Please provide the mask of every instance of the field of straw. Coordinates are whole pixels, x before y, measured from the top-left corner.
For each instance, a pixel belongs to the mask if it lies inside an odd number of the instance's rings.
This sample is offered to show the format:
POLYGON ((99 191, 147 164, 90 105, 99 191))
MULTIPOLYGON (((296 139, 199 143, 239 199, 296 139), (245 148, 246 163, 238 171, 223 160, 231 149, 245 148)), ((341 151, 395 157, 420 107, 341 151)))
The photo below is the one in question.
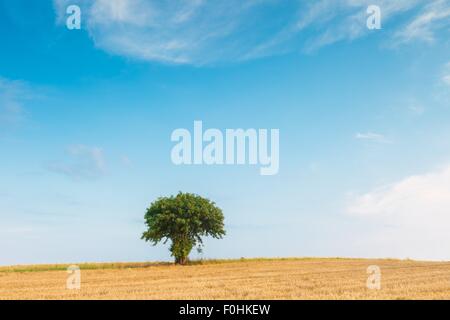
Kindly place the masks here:
POLYGON ((247 259, 223 261, 206 261, 186 266, 177 266, 166 263, 81 264, 81 288, 72 290, 66 289, 67 265, 48 265, 5 267, 0 267, 0 299, 450 299, 450 262, 421 262, 406 260, 331 259, 301 258, 295 259, 247 259), (367 268, 371 265, 378 265, 381 271, 381 286, 380 290, 367 288, 367 268))

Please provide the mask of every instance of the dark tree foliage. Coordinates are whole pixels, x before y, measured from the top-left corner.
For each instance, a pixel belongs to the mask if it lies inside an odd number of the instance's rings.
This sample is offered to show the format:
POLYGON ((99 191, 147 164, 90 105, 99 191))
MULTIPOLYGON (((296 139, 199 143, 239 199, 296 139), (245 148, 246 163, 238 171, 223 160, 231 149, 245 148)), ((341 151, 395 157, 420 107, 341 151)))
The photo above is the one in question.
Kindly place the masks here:
POLYGON ((195 194, 179 192, 176 196, 165 197, 161 197, 151 204, 145 215, 145 219, 148 229, 142 234, 142 239, 155 245, 161 241, 165 243, 170 240, 171 244, 170 250, 176 264, 185 264, 189 254, 193 247, 197 246, 199 250, 203 244, 202 237, 209 236, 219 239, 225 235, 224 224, 224 217, 222 211, 211 201, 195 194))

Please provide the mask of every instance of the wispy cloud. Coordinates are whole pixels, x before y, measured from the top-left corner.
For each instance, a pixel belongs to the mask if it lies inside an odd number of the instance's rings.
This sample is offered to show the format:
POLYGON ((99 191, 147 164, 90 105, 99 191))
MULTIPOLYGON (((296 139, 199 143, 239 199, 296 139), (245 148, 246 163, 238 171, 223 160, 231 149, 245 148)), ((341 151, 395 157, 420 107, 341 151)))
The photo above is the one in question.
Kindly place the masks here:
POLYGON ((376 5, 380 7, 382 23, 383 29, 387 25, 396 17, 417 7, 425 1, 421 0, 399 0, 395 1, 385 0, 362 0, 358 1, 352 0, 320 0, 322 1, 311 2, 311 7, 302 14, 298 24, 300 30, 312 29, 318 34, 307 39, 306 50, 312 51, 331 44, 342 41, 351 41, 368 35, 374 32, 367 29, 366 23, 367 19, 367 15, 366 10, 369 5, 376 5))
POLYGON ((411 101, 409 104, 408 109, 413 115, 419 116, 425 113, 426 110, 423 104, 419 103, 418 101, 412 100, 411 101))
POLYGON ((54 163, 48 166, 48 169, 53 172, 63 174, 75 179, 91 179, 100 177, 106 173, 106 163, 104 153, 102 149, 98 147, 94 147, 83 145, 73 145, 68 147, 66 151, 68 156, 67 161, 54 163))
POLYGON ((442 78, 442 82, 449 87, 450 87, 450 62, 448 62, 444 67, 443 75, 442 78))
POLYGON ((10 124, 14 124, 19 122, 23 120, 26 114, 26 112, 24 108, 24 104, 26 100, 30 99, 30 88, 25 82, 17 80, 11 80, 4 78, 0 77, 0 125, 10 124))
POLYGON ((35 232, 35 228, 28 226, 5 227, 3 225, 0 229, 0 231, 2 234, 13 235, 24 236, 22 235, 33 233, 34 230, 35 232))
POLYGON ((450 74, 448 75, 443 76, 442 81, 443 79, 443 82, 449 86, 450 86, 450 74))
POLYGON ((450 25, 450 2, 446 0, 438 0, 436 1, 430 1, 420 13, 410 22, 404 28, 397 32, 395 36, 397 41, 405 42, 409 42, 413 40, 419 40, 431 43, 435 41, 436 30, 448 28, 450 25))
POLYGON ((370 132, 366 132, 368 133, 356 133, 355 138, 361 140, 365 140, 372 141, 380 143, 392 143, 392 141, 388 139, 382 134, 370 132))
MULTIPOLYGON (((274 2, 274 0, 260 0, 242 1, 238 0, 222 1, 187 0, 176 0, 152 2, 141 0, 95 0, 93 1, 80 1, 82 7, 83 21, 97 47, 113 53, 144 60, 178 63, 202 64, 219 60, 235 59, 242 54, 255 43, 251 38, 258 29, 251 23, 254 19, 250 15, 254 10, 274 2)), ((62 22, 65 7, 71 1, 65 0, 55 0, 58 18, 62 22)), ((258 22, 263 23, 262 19, 258 22)))
POLYGON ((375 241, 379 245, 386 244, 383 250, 385 254, 421 257, 433 257, 450 258, 450 234, 447 229, 450 224, 450 175, 450 166, 428 173, 410 176, 392 184, 379 187, 367 193, 356 196, 351 196, 347 209, 348 214, 371 221, 375 225, 379 225, 375 241), (390 227, 379 227, 388 225, 390 227))
MULTIPOLYGON (((367 7, 374 4, 381 7, 383 26, 387 25, 392 27, 391 34, 395 33, 397 38, 412 40, 421 34, 430 38, 436 30, 441 29, 447 15, 448 2, 437 0, 430 1, 424 0, 330 0, 306 1, 257 0, 243 1, 239 0, 219 1, 193 0, 165 0, 156 2, 140 0, 78 0, 82 10, 82 26, 89 32, 96 46, 111 53, 144 60, 201 65, 221 61, 232 61, 249 59, 297 50, 311 51, 341 41, 352 41, 367 35, 372 32, 366 28, 367 7), (419 12, 418 16, 406 21, 407 25, 402 29, 393 19, 407 12, 419 12), (273 19, 274 11, 280 19, 273 19)), ((65 7, 73 2, 68 0, 54 0, 59 23, 64 22, 65 7)))

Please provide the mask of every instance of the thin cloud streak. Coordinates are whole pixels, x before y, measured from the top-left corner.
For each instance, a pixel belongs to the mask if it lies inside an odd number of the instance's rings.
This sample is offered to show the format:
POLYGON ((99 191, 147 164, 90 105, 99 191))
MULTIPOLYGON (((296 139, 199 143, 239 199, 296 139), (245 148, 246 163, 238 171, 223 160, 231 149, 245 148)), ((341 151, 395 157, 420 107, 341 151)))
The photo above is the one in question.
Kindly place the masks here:
POLYGON ((65 175, 77 180, 82 179, 92 179, 102 177, 106 172, 106 163, 104 153, 102 149, 98 147, 94 147, 83 145, 72 145, 67 148, 67 153, 68 157, 66 161, 53 163, 48 166, 47 169, 52 172, 65 175))
POLYGON ((450 27, 450 1, 439 0, 430 3, 410 22, 403 29, 396 33, 395 37, 397 41, 405 43, 415 40, 420 40, 428 43, 432 43, 436 40, 435 36, 437 29, 444 29, 450 27))
POLYGON ((24 106, 25 102, 30 99, 30 89, 28 85, 24 82, 19 80, 12 80, 0 77, 0 125, 11 124, 17 124, 25 119, 26 113, 24 106))
POLYGON ((355 136, 356 139, 363 140, 367 140, 376 142, 381 143, 392 143, 392 141, 388 139, 383 135, 378 133, 368 132, 366 133, 357 133, 355 136))
MULTIPOLYGON (((444 29, 445 25, 444 21, 450 9, 450 4, 440 0, 435 0, 431 3, 424 0, 367 0, 363 1, 347 0, 322 0, 314 2, 267 0, 213 2, 201 0, 177 0, 154 2, 139 0, 98 0, 90 1, 82 0, 83 24, 97 47, 111 53, 146 61, 156 61, 166 63, 200 65, 247 60, 295 51, 311 52, 332 44, 343 41, 352 41, 370 35, 372 31, 366 28, 367 6, 374 4, 380 6, 382 13, 382 24, 391 27, 389 37, 395 42, 407 42, 416 38, 434 38, 437 31, 444 29), (420 13, 401 26, 393 19, 413 10, 420 13), (272 19, 274 11, 285 18, 277 22, 272 19)), ((65 10, 70 0, 54 0, 57 20, 60 24, 64 24, 65 10)))

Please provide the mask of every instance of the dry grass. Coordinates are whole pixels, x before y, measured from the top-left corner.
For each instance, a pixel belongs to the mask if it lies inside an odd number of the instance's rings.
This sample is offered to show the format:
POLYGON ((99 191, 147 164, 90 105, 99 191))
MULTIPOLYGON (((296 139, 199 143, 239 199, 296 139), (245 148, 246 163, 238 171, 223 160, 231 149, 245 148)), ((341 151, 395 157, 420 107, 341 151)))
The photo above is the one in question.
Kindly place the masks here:
POLYGON ((420 262, 408 260, 399 260, 333 259, 306 258, 308 259, 260 259, 217 261, 209 261, 187 266, 176 266, 165 263, 156 264, 150 263, 81 264, 81 290, 66 290, 67 273, 65 265, 10 267, 0 268, 0 299, 450 299, 450 262, 420 262), (382 273, 382 290, 369 290, 366 286, 367 275, 366 270, 369 265, 379 265, 382 273))

